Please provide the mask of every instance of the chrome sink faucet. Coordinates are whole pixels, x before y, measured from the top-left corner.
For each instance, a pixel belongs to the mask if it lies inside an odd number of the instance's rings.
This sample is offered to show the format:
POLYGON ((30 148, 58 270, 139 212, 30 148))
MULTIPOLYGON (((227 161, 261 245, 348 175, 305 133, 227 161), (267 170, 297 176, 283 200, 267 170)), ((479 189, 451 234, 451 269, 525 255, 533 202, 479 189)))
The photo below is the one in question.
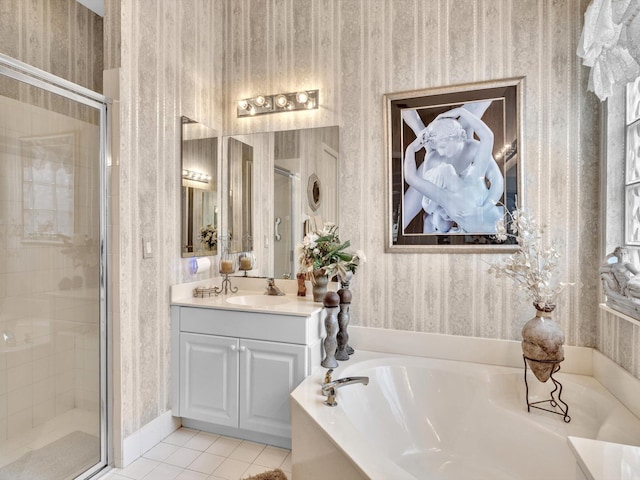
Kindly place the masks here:
POLYGON ((336 399, 336 389, 349 385, 360 383, 366 386, 369 382, 369 377, 364 376, 348 377, 341 378, 334 380, 331 379, 331 374, 334 369, 330 369, 325 376, 325 380, 321 387, 322 394, 328 397, 324 402, 325 405, 333 407, 337 405, 336 399))
POLYGON ((267 281, 267 285, 265 295, 279 296, 286 295, 275 285, 275 281, 274 278, 268 278, 267 281))

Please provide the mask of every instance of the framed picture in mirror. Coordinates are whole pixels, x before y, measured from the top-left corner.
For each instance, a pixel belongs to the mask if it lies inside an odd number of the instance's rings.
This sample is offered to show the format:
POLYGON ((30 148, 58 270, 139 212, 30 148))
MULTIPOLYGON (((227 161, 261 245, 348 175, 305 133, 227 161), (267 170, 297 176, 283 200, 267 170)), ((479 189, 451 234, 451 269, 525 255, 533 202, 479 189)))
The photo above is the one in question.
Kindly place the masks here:
POLYGON ((505 241, 496 240, 496 223, 505 218, 506 212, 522 206, 521 184, 522 160, 522 142, 521 127, 523 78, 511 79, 428 89, 385 95, 387 131, 387 238, 386 251, 391 252, 471 252, 515 249, 515 240, 509 238, 505 241))

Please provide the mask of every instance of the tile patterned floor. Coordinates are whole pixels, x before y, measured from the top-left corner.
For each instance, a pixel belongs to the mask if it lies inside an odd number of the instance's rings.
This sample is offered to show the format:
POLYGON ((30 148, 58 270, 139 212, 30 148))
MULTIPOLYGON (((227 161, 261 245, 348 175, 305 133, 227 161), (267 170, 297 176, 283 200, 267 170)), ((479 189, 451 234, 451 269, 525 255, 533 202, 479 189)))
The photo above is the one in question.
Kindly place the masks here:
POLYGON ((291 454, 290 450, 181 427, 124 469, 114 469, 100 479, 103 480, 240 480, 253 475, 276 468, 281 468, 291 480, 291 454))

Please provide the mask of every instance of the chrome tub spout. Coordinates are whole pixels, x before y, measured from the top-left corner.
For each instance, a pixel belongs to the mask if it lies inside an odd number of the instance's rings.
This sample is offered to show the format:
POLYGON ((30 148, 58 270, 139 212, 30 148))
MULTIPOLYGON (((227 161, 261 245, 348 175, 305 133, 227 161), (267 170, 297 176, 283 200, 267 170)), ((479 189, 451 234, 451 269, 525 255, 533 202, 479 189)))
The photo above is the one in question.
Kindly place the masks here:
POLYGON ((336 390, 345 386, 356 384, 368 385, 369 381, 369 377, 363 376, 341 378, 334 380, 330 380, 330 373, 328 373, 324 380, 329 380, 322 384, 321 390, 323 395, 327 396, 327 398, 324 402, 324 404, 332 407, 337 405, 336 398, 336 390))

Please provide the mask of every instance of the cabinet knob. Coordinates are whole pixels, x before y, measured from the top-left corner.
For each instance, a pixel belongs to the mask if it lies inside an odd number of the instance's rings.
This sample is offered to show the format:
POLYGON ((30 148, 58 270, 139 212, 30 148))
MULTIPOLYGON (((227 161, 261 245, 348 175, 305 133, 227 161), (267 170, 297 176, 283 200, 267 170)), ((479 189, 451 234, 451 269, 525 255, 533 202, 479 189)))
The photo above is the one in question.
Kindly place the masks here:
POLYGON ((238 347, 236 347, 238 346, 234 344, 230 346, 230 350, 232 351, 236 351, 238 347))
POLYGON ((240 352, 245 352, 246 350, 246 346, 240 346, 239 349, 240 352))

